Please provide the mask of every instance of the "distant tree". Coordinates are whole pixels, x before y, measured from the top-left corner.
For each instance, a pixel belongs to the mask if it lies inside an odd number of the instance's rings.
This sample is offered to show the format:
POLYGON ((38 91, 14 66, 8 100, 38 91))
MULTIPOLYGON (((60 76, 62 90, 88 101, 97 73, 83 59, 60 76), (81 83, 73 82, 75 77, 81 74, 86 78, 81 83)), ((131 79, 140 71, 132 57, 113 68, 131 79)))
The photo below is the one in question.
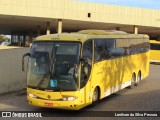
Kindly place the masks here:
POLYGON ((6 42, 10 42, 11 40, 10 39, 6 37, 5 40, 6 42))
POLYGON ((2 35, 0 35, 0 42, 4 42, 6 40, 4 36, 2 35))
POLYGON ((0 35, 0 43, 5 42, 3 41, 10 42, 10 39, 3 35, 0 35))

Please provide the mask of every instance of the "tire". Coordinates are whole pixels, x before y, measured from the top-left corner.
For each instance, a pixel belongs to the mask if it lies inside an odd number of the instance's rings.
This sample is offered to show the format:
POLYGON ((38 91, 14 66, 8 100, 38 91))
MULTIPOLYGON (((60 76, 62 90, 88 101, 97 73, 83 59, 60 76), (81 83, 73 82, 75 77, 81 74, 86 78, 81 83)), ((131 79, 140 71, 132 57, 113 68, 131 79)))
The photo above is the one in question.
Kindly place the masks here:
POLYGON ((135 85, 135 86, 139 86, 138 85, 141 80, 141 73, 139 71, 137 78, 135 85))
POLYGON ((99 94, 97 86, 94 90, 92 100, 92 104, 93 104, 97 103, 99 99, 99 94))
POLYGON ((133 89, 135 85, 136 79, 136 75, 134 73, 132 74, 131 85, 128 87, 131 89, 133 89))

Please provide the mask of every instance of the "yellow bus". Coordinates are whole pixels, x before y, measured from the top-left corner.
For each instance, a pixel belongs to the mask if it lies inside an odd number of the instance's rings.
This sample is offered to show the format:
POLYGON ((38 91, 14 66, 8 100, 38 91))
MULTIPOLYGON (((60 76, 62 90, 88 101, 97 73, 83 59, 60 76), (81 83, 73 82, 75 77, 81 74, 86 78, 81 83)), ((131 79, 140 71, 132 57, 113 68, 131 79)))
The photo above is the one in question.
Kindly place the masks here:
POLYGON ((150 40, 150 61, 151 63, 156 62, 160 63, 160 41, 152 40, 150 40))
POLYGON ((125 32, 119 31, 91 30, 83 30, 76 33, 67 33, 46 35, 38 37, 33 41, 30 53, 25 54, 23 57, 23 63, 25 56, 29 56, 28 64, 27 81, 27 98, 30 105, 42 107, 74 110, 78 110, 88 105, 93 104, 109 95, 129 86, 132 87, 138 84, 140 80, 146 78, 149 73, 149 37, 146 35, 134 34, 130 34, 125 32))

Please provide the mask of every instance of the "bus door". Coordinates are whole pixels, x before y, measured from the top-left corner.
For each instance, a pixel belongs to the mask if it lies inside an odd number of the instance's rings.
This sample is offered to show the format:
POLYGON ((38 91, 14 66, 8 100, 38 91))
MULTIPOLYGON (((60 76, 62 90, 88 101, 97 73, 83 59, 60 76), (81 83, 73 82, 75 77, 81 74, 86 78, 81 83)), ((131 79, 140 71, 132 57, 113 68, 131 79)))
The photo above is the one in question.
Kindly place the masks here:
MULTIPOLYGON (((105 61, 106 57, 105 59, 106 55, 105 54, 105 49, 104 42, 105 44, 105 39, 101 38, 98 38, 94 39, 94 64, 92 74, 92 84, 91 82, 92 86, 91 84, 92 88, 91 88, 92 90, 90 91, 94 91, 94 90, 98 85, 100 88, 101 93, 100 94, 104 92, 106 75, 105 70, 105 65, 106 59, 105 61)), ((102 95, 98 96, 101 97, 101 96, 102 95)))
POLYGON ((92 63, 92 59, 93 49, 92 40, 89 40, 85 42, 83 46, 82 53, 82 57, 83 61, 81 63, 81 72, 80 87, 81 91, 82 89, 84 90, 83 93, 84 96, 83 96, 85 103, 86 104, 90 102, 91 102, 91 92, 90 94, 91 88, 91 77, 92 63))
POLYGON ((115 45, 115 39, 111 38, 106 38, 103 44, 105 49, 104 48, 105 54, 105 61, 103 65, 104 65, 104 77, 105 75, 104 82, 105 80, 104 85, 104 96, 107 96, 113 92, 114 92, 112 88, 114 88, 116 86, 117 72, 117 63, 115 58, 115 54, 114 53, 116 52, 115 45))

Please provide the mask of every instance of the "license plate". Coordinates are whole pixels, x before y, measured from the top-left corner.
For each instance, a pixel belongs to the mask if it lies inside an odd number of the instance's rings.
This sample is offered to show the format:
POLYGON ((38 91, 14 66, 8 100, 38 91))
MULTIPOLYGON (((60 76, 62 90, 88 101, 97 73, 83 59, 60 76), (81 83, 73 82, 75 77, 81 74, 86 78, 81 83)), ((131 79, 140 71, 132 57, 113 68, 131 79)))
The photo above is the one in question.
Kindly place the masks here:
POLYGON ((53 103, 45 103, 44 105, 48 107, 52 107, 53 105, 53 103))

